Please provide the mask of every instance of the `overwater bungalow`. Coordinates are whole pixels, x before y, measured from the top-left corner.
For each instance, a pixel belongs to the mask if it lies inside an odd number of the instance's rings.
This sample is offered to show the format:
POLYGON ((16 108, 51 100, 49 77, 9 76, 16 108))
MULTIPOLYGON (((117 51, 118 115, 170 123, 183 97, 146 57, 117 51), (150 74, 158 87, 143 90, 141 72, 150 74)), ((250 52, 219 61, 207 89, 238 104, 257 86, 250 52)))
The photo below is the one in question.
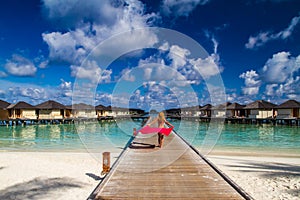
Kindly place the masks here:
POLYGON ((275 106, 276 111, 277 109, 277 114, 276 119, 295 119, 300 117, 299 113, 300 107, 300 103, 298 101, 294 100, 289 100, 277 106, 275 106))
POLYGON ((113 117, 129 117, 131 116, 130 112, 128 108, 114 107, 112 107, 112 111, 113 117))
POLYGON ((258 100, 256 101, 246 105, 244 109, 246 110, 246 117, 250 118, 251 119, 262 119, 273 118, 275 114, 274 108, 276 105, 272 103, 262 100, 258 100))
POLYGON ((170 117, 182 117, 180 116, 181 110, 180 108, 172 108, 174 109, 169 109, 165 110, 167 116, 170 117))
POLYGON ((220 104, 211 108, 212 112, 212 116, 218 118, 228 117, 231 116, 231 111, 226 109, 228 108, 227 107, 232 104, 229 102, 225 102, 227 103, 220 104))
POLYGON ((13 119, 30 120, 36 120, 37 118, 36 112, 36 108, 33 106, 25 102, 21 101, 15 104, 10 104, 7 108, 9 115, 9 119, 13 119))
POLYGON ((227 109, 230 113, 230 115, 228 115, 228 117, 233 118, 241 118, 245 117, 245 108, 244 110, 245 105, 242 105, 238 103, 233 103, 227 107, 227 109))
POLYGON ((198 110, 200 110, 200 117, 206 117, 210 118, 211 116, 211 111, 212 105, 210 104, 206 104, 206 105, 202 107, 198 110))
POLYGON ((134 108, 130 108, 129 111, 130 115, 133 116, 141 116, 145 115, 145 111, 141 109, 134 108))
POLYGON ((0 120, 8 120, 9 118, 9 113, 7 109, 6 108, 11 104, 5 101, 1 100, 0 101, 0 120))
POLYGON ((65 111, 66 107, 63 105, 55 101, 51 100, 44 102, 35 106, 37 110, 38 119, 45 120, 51 119, 49 120, 56 119, 63 119, 65 116, 65 111))
POLYGON ((191 106, 193 107, 189 107, 183 108, 181 110, 181 116, 184 117, 199 117, 201 113, 200 110, 201 107, 199 106, 191 106))
POLYGON ((66 118, 84 118, 93 119, 97 118, 97 116, 96 111, 94 106, 82 103, 78 103, 80 104, 75 104, 68 106, 66 106, 66 118))
POLYGON ((95 107, 96 113, 98 118, 102 117, 106 117, 110 115, 108 115, 109 111, 108 113, 108 108, 106 106, 99 104, 101 105, 99 105, 95 107))
POLYGON ((128 108, 124 108, 116 107, 108 106, 107 108, 106 106, 105 114, 106 116, 115 117, 129 117, 130 115, 129 109, 128 108))

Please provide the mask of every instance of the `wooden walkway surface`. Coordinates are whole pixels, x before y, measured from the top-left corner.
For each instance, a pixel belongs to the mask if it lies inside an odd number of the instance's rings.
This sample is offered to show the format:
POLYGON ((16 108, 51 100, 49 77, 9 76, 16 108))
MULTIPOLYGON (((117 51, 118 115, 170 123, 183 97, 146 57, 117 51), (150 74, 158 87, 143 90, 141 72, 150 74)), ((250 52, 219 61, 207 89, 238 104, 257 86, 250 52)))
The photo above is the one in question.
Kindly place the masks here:
POLYGON ((164 144, 161 149, 157 147, 157 134, 151 135, 138 135, 132 142, 117 161, 111 171, 97 187, 88 199, 179 199, 232 199, 246 199, 218 174, 213 168, 176 134, 173 133, 165 138, 164 144))

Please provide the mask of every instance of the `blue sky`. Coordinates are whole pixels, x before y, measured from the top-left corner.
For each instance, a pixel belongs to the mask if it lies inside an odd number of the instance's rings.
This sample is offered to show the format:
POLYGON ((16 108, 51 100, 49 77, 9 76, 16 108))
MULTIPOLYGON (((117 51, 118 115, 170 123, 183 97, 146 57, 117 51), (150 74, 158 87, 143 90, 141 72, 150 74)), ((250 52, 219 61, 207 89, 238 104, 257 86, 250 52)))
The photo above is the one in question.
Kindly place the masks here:
POLYGON ((71 0, 32 0, 28 1, 12 0, 1 2, 0 11, 0 99, 13 103, 23 100, 34 105, 50 99, 66 104, 79 101, 94 104, 114 105, 124 107, 131 106, 145 109, 181 107, 210 103, 215 104, 224 101, 236 102, 245 104, 261 98, 278 104, 288 99, 300 100, 299 90, 300 80, 299 72, 300 64, 300 2, 296 0, 238 0, 234 1, 216 0, 162 0, 158 1, 120 0, 87 1, 71 0), (162 40, 151 27, 159 27, 178 32, 193 40, 203 47, 207 53, 205 57, 195 57, 192 47, 180 40, 178 44, 162 40), (99 46, 113 37, 112 44, 101 48, 101 52, 116 54, 123 49, 133 49, 143 43, 145 48, 123 53, 120 57, 115 58, 110 66, 102 66, 102 61, 93 61, 89 56, 95 52, 99 46), (137 34, 130 35, 126 38, 120 38, 122 34, 134 30, 143 30, 137 34), (223 84, 208 81, 220 75, 223 84), (227 96, 219 94, 223 87, 227 96))

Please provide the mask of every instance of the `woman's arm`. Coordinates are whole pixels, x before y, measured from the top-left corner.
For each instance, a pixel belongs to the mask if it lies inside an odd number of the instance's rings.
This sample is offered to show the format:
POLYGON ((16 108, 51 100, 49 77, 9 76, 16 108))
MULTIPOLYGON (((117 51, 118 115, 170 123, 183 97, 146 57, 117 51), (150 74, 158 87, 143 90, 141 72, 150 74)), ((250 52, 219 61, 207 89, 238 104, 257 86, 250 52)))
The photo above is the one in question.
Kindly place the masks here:
POLYGON ((165 123, 170 127, 174 127, 171 123, 166 120, 165 119, 165 123))
POLYGON ((150 126, 156 122, 157 122, 158 118, 155 118, 154 120, 149 123, 146 124, 146 126, 150 126))

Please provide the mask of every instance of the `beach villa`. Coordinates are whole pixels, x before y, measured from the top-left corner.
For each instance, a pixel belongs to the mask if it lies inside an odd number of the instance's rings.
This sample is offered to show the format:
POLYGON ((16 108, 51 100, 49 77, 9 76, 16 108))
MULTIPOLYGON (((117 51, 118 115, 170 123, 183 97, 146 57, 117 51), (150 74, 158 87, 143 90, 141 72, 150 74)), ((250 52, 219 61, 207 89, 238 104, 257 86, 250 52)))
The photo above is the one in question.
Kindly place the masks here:
POLYGON ((211 108, 212 112, 212 116, 217 118, 221 118, 231 116, 231 110, 227 110, 227 107, 232 104, 229 102, 227 102, 223 104, 220 104, 211 108))
POLYGON ((131 116, 130 113, 129 109, 125 108, 122 108, 109 106, 108 107, 104 107, 106 108, 102 111, 104 113, 102 113, 103 115, 101 116, 117 117, 126 117, 131 116))
POLYGON ((114 107, 109 106, 107 107, 100 104, 101 105, 99 105, 95 107, 97 114, 98 118, 101 117, 120 117, 135 116, 139 116, 144 114, 145 113, 144 110, 138 109, 130 109, 114 107))
POLYGON ((181 108, 172 108, 174 109, 170 109, 166 110, 166 113, 168 117, 180 117, 181 110, 179 109, 181 108))
POLYGON ((8 110, 6 108, 11 104, 5 101, 0 100, 0 120, 8 120, 9 116, 8 110))
POLYGON ((300 116, 300 111, 299 113, 300 107, 300 103, 298 101, 294 100, 289 100, 275 107, 276 111, 277 109, 277 114, 276 119, 292 119, 299 118, 300 116))
POLYGON ((12 119, 21 119, 36 120, 37 118, 36 111, 35 107, 25 102, 22 101, 18 102, 19 103, 9 105, 7 108, 9 114, 9 118, 12 119))
POLYGON ((202 107, 198 110, 200 110, 200 117, 211 117, 211 111, 212 105, 210 104, 206 104, 206 105, 202 107))
POLYGON ((228 117, 233 118, 240 118, 245 117, 245 108, 244 110, 245 105, 242 105, 238 103, 234 103, 232 104, 227 107, 227 111, 229 112, 228 115, 229 113, 228 117))
POLYGON ((80 104, 75 104, 68 106, 66 106, 66 117, 69 118, 88 118, 93 119, 97 118, 97 116, 96 111, 94 106, 82 103, 78 103, 80 104))
POLYGON ((250 118, 251 119, 260 119, 273 118, 275 114, 275 112, 274 108, 276 105, 272 103, 262 100, 258 100, 256 101, 246 105, 244 109, 246 110, 246 117, 250 118))
POLYGON ((186 117, 195 117, 200 116, 201 112, 200 111, 200 106, 191 106, 193 107, 189 107, 183 108, 181 110, 181 116, 186 117))
POLYGON ((44 120, 49 119, 63 119, 65 116, 65 106, 55 101, 50 100, 48 101, 47 101, 35 106, 35 107, 37 111, 38 119, 44 120))

